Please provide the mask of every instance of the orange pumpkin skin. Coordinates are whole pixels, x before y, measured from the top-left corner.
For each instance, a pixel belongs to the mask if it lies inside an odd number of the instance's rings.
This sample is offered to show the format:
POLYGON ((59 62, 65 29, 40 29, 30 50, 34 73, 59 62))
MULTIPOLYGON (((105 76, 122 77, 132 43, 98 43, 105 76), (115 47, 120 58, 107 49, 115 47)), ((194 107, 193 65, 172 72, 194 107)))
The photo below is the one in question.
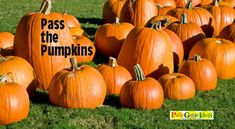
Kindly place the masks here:
POLYGON ((169 24, 174 22, 179 21, 178 19, 172 16, 168 15, 157 15, 159 16, 155 16, 150 19, 146 24, 146 26, 150 24, 153 24, 157 22, 158 21, 160 21, 162 26, 161 26, 163 29, 167 27, 169 24))
MULTIPOLYGON (((87 53, 87 55, 81 55, 75 56, 77 62, 80 63, 84 63, 91 62, 93 59, 95 55, 96 51, 96 49, 93 42, 89 39, 87 37, 81 36, 76 36, 72 37, 74 38, 74 44, 76 45, 80 45, 80 47, 82 47, 87 46, 85 47, 89 49, 90 46, 91 48, 91 50, 92 54, 90 55, 87 53)), ((81 52, 85 54, 86 52, 81 52)))
POLYGON ((194 97, 195 95, 195 86, 193 80, 186 76, 186 75, 179 73, 175 73, 171 74, 166 74, 160 77, 158 80, 162 86, 163 88, 165 98, 166 97, 170 99, 183 100, 190 99, 194 97))
POLYGON ((120 20, 122 22, 128 22, 134 25, 135 26, 144 26, 148 21, 152 17, 157 15, 157 8, 154 1, 152 0, 127 0, 123 6, 122 11, 121 9, 120 20))
POLYGON ((235 12, 233 8, 228 6, 223 5, 219 5, 218 2, 218 0, 214 0, 217 2, 215 2, 210 6, 207 7, 207 9, 212 15, 215 22, 215 28, 214 35, 217 36, 218 36, 221 30, 226 26, 233 23, 235 16, 235 12))
POLYGON ((171 44, 171 40, 167 33, 161 29, 157 29, 144 27, 142 26, 138 26, 133 29, 129 34, 124 42, 118 57, 118 63, 126 68, 131 74, 133 78, 134 74, 133 66, 136 64, 140 64, 141 65, 146 76, 150 76, 156 78, 157 78, 164 74, 168 73, 172 73, 174 69, 173 57, 173 53, 171 44))
POLYGON ((97 67, 98 70, 102 75, 106 83, 107 89, 107 94, 110 95, 114 95, 112 94, 119 95, 122 87, 125 82, 132 79, 132 77, 128 70, 122 66, 118 65, 117 66, 116 59, 114 58, 110 58, 109 60, 109 64, 103 64, 97 67))
POLYGON ((165 15, 170 11, 174 9, 174 8, 170 6, 160 7, 162 6, 157 6, 158 12, 158 16, 165 15))
POLYGON ((30 64, 24 59, 20 57, 12 56, 2 57, 0 54, 0 75, 4 75, 7 74, 11 77, 12 81, 19 84, 27 90, 29 94, 29 96, 32 96, 37 86, 37 82, 34 74, 34 70, 30 64))
MULTIPOLYGON (((23 16, 23 17, 20 21, 17 27, 15 37, 15 53, 16 55, 24 58, 32 65, 35 70, 39 84, 39 88, 44 90, 48 89, 49 84, 52 77, 55 73, 69 66, 69 61, 63 56, 50 56, 46 52, 42 57, 41 52, 41 46, 42 44, 48 46, 70 46, 73 42, 73 40, 68 28, 67 29, 66 25, 64 29, 48 29, 46 25, 43 30, 42 28, 41 30, 41 18, 42 18, 55 21, 56 20, 63 20, 62 16, 58 13, 51 13, 49 12, 50 10, 49 6, 45 6, 47 7, 41 9, 41 12, 29 13, 23 16), (56 43, 46 43, 48 42, 42 43, 41 40, 41 32, 43 31, 49 31, 49 33, 57 33, 58 35, 58 42, 56 43)), ((43 1, 44 2, 42 3, 47 2, 49 3, 45 5, 50 5, 51 0, 43 1)))
POLYGON ((218 37, 221 38, 223 38, 231 41, 235 43, 235 23, 231 24, 225 27, 220 33, 218 37))
POLYGON ((111 56, 113 57, 117 57, 119 53, 122 46, 123 42, 126 38, 129 33, 134 27, 132 24, 128 23, 119 23, 119 20, 116 19, 116 22, 112 24, 108 23, 103 25, 98 28, 95 34, 95 45, 97 49, 98 52, 107 57, 111 56))
POLYGON ((66 13, 65 12, 62 16, 66 23, 66 24, 69 28, 72 27, 80 27, 80 24, 76 17, 72 15, 66 13))
POLYGON ((8 32, 0 32, 0 55, 4 56, 13 55, 14 55, 14 35, 12 33, 8 32))
POLYGON ((181 20, 181 22, 175 22, 167 26, 167 29, 171 30, 177 34, 180 38, 183 44, 184 52, 184 58, 187 58, 190 51, 194 44, 198 41, 206 37, 204 33, 200 27, 200 26, 196 24, 191 22, 187 22, 187 19, 185 15, 181 20))
POLYGON ((175 17, 179 19, 181 19, 183 13, 187 14, 187 18, 189 22, 192 22, 198 24, 200 26, 207 37, 212 37, 214 34, 215 23, 213 17, 209 11, 203 8, 199 7, 192 7, 192 6, 189 2, 185 8, 177 8, 170 11, 167 14, 175 17))
POLYGON ((167 7, 165 6, 176 8, 176 5, 174 0, 154 0, 156 4, 162 6, 163 7, 167 7))
POLYGON ((88 37, 87 33, 80 27, 70 27, 69 29, 71 33, 71 34, 73 37, 76 36, 74 37, 79 36, 83 36, 88 37))
POLYGON ((29 112, 30 105, 28 93, 26 91, 23 87, 16 83, 8 82, 4 82, 6 83, 0 83, 0 94, 1 98, 0 105, 1 108, 0 113, 0 125, 5 125, 20 121, 24 119, 28 116, 29 112))
POLYGON ((61 106, 67 108, 95 108, 98 106, 103 104, 106 94, 106 87, 105 82, 102 76, 99 72, 99 71, 92 67, 87 65, 83 65, 78 68, 76 68, 75 64, 73 64, 72 69, 65 69, 61 71, 60 71, 54 75, 50 83, 50 86, 48 92, 50 100, 54 105, 61 106))
MULTIPOLYGON (((127 81, 123 86, 121 89, 120 98, 121 105, 122 105, 125 107, 139 109, 157 109, 161 108, 162 105, 164 100, 164 95, 163 90, 159 82, 156 80, 150 77, 145 78, 144 76, 144 79, 138 80, 139 79, 131 80, 127 81)), ((140 75, 143 76, 145 75, 140 75)))
POLYGON ((220 2, 224 5, 226 5, 234 8, 235 6, 235 0, 223 0, 220 2))
MULTIPOLYGON (((184 7, 188 4, 186 3, 190 0, 174 0, 176 5, 176 7, 184 7)), ((196 6, 201 4, 201 0, 191 0, 193 4, 193 6, 196 6)))
POLYGON ((234 43, 228 40, 217 38, 206 38, 197 42, 193 48, 192 49, 189 55, 189 58, 191 58, 196 54, 197 54, 203 58, 205 58, 211 61, 215 67, 218 77, 222 79, 231 79, 235 77, 235 47, 234 43))
POLYGON ((209 5, 214 1, 212 0, 201 0, 201 6, 205 6, 209 5))
POLYGON ((213 90, 216 88, 217 80, 217 74, 214 66, 209 60, 199 57, 201 56, 196 55, 194 58, 186 61, 180 66, 179 71, 181 73, 186 75, 191 78, 194 82, 196 90, 198 91, 202 91, 213 90))
POLYGON ((127 0, 107 0, 104 5, 103 8, 103 19, 104 23, 112 23, 114 22, 116 17, 120 18, 120 14, 123 6, 126 1, 127 0))

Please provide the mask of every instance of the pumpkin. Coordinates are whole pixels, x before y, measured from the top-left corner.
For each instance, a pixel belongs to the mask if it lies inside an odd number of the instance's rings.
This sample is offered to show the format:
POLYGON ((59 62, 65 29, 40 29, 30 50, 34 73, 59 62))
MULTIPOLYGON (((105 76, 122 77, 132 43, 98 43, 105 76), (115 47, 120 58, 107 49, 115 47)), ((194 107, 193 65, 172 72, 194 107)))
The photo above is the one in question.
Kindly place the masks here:
POLYGON ((83 65, 79 67, 77 65, 75 58, 70 58, 71 64, 71 68, 60 71, 54 75, 50 83, 50 86, 48 92, 50 100, 54 105, 61 106, 67 108, 95 108, 103 104, 106 94, 106 87, 105 82, 102 76, 99 72, 99 71, 92 67, 87 65, 83 65))
POLYGON ((164 100, 164 95, 163 90, 161 86, 158 81, 150 77, 145 77, 143 72, 139 64, 138 64, 134 66, 135 76, 135 80, 130 80, 125 83, 121 89, 120 98, 121 105, 122 105, 125 107, 139 109, 157 109, 161 108, 162 105, 164 100))
POLYGON ((12 56, 8 56, 4 57, 0 55, 0 75, 6 75, 8 74, 11 78, 13 82, 17 83, 23 87, 27 90, 30 96, 32 96, 34 91, 35 90, 37 86, 37 82, 34 74, 34 70, 30 64, 24 59, 20 57, 12 56))
POLYGON ((14 55, 14 35, 12 33, 8 32, 0 32, 0 55, 6 56, 10 55, 14 55))
POLYGON ((128 23, 121 23, 119 22, 119 18, 116 18, 116 20, 114 24, 107 23, 99 27, 96 32, 94 37, 95 41, 95 45, 97 49, 98 52, 107 57, 111 56, 116 57, 117 57, 122 46, 123 42, 129 33, 134 27, 132 24, 128 23))
POLYGON ((202 91, 213 90, 216 88, 217 80, 217 74, 214 66, 209 60, 202 58, 198 55, 195 55, 194 58, 186 61, 180 66, 179 71, 181 73, 186 75, 192 79, 195 85, 196 90, 198 91, 202 91))
POLYGON ((155 16, 150 19, 146 24, 146 26, 156 23, 158 22, 156 21, 160 21, 162 26, 162 28, 166 28, 169 24, 174 22, 179 21, 178 19, 172 16, 168 15, 157 15, 159 16, 155 16))
POLYGON ((181 22, 177 22, 171 23, 171 24, 167 26, 167 29, 171 30, 177 34, 180 38, 183 44, 184 52, 184 57, 187 58, 190 51, 194 44, 198 41, 206 37, 204 33, 200 27, 200 26, 195 23, 189 22, 187 20, 187 14, 182 14, 181 22))
POLYGON ((120 93, 120 91, 124 83, 132 79, 132 77, 128 70, 122 66, 118 65, 116 59, 112 57, 109 57, 109 64, 103 64, 98 66, 98 70, 102 75, 103 76, 106 83, 107 89, 107 94, 110 95, 119 95, 120 93))
POLYGON ((113 20, 114 22, 116 17, 120 18, 120 14, 123 6, 126 1, 127 0, 107 0, 104 5, 103 8, 103 19, 104 23, 113 23, 113 20))
POLYGON ((197 42, 195 45, 191 50, 189 56, 189 58, 191 58, 196 54, 197 54, 203 58, 205 58, 211 61, 215 67, 218 77, 222 79, 231 79, 235 77, 235 44, 232 42, 228 40, 217 38, 206 38, 197 42))
POLYGON ((47 53, 42 56, 41 50, 42 51, 41 45, 45 45, 46 47, 51 46, 69 46, 73 44, 73 40, 68 28, 65 25, 63 29, 49 29, 46 25, 42 30, 41 27, 41 19, 43 18, 47 20, 47 21, 51 20, 55 21, 56 20, 63 20, 62 16, 58 13, 50 13, 51 5, 51 0, 44 0, 41 7, 40 11, 38 12, 29 13, 23 16, 23 17, 20 21, 17 27, 15 37, 15 53, 16 55, 24 58, 32 65, 35 70, 39 84, 39 88, 44 90, 48 89, 49 84, 52 77, 55 73, 69 66, 69 61, 63 56, 49 56, 48 53, 47 53), (53 43, 48 42, 42 43, 41 40, 41 35, 42 31, 46 32, 47 31, 54 34, 54 33, 58 34, 58 41, 60 42, 53 43))
POLYGON ((158 5, 164 6, 162 7, 169 6, 175 8, 176 8, 176 5, 174 0, 163 0, 165 1, 161 0, 154 0, 154 2, 158 5))
POLYGON ((220 33, 218 37, 221 38, 223 38, 231 41, 235 43, 235 23, 231 24, 225 27, 220 33))
POLYGON ((176 7, 185 7, 186 6, 188 2, 192 2, 192 6, 196 6, 201 4, 201 0, 174 0, 176 5, 176 7))
POLYGON ((150 76, 156 78, 157 78, 164 74, 168 73, 172 73, 174 69, 173 57, 173 53, 171 44, 171 40, 167 33, 161 29, 161 25, 159 21, 157 24, 154 24, 150 27, 137 26, 130 32, 124 42, 118 57, 118 63, 126 68, 131 74, 133 78, 135 75, 133 68, 134 64, 140 64, 146 76, 150 76))
POLYGON ((213 17, 209 11, 203 8, 199 7, 193 7, 192 2, 191 0, 189 0, 189 1, 185 7, 186 8, 177 8, 172 10, 167 13, 169 15, 171 15, 179 19, 180 19, 183 13, 187 14, 187 18, 189 22, 193 22, 197 24, 201 27, 203 31, 206 35, 208 37, 212 37, 214 33, 214 21, 213 17))
POLYGON ((69 28, 69 29, 71 33, 71 35, 76 37, 77 36, 83 36, 88 37, 88 34, 80 27, 73 27, 69 28))
POLYGON ((136 26, 140 26, 138 25, 144 26, 148 21, 152 17, 157 15, 157 8, 154 1, 152 0, 127 0, 123 6, 122 11, 121 9, 120 20, 122 22, 128 22, 136 26))
POLYGON ((223 5, 219 5, 218 2, 218 0, 215 0, 212 5, 207 7, 207 9, 212 15, 215 22, 215 27, 214 32, 215 36, 218 36, 221 30, 226 26, 233 23, 233 21, 235 17, 235 12, 233 8, 228 6, 223 5))
POLYGON ((24 119, 28 116, 30 106, 29 97, 26 91, 23 87, 16 83, 13 83, 11 79, 7 76, 5 75, 1 75, 0 78, 0 94, 1 98, 0 105, 1 108, 0 113, 0 125, 5 125, 10 124, 14 122, 18 122, 24 119))
POLYGON ((89 39, 87 37, 81 36, 76 36, 72 37, 74 38, 74 43, 75 45, 79 45, 81 48, 81 55, 75 56, 77 62, 80 63, 84 63, 91 62, 93 59, 95 55, 96 51, 96 49, 93 42, 89 39))
POLYGON ((66 24, 69 28, 72 27, 80 27, 80 24, 76 17, 72 15, 65 13, 62 15, 64 20, 65 20, 66 24))
POLYGON ((164 95, 166 98, 178 100, 184 100, 193 98, 195 95, 195 86, 193 80, 186 76, 186 75, 179 73, 174 73, 170 74, 166 74, 162 76, 158 79, 159 82, 162 86, 163 87, 164 95))

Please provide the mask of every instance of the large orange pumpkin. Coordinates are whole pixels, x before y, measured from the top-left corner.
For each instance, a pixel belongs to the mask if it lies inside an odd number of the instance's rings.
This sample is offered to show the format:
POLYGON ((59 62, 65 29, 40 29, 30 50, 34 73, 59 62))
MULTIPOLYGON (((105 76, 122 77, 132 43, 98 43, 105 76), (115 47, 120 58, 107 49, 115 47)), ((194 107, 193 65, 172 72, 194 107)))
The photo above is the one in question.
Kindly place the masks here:
POLYGON ((120 21, 123 22, 127 22, 131 23, 136 26, 142 25, 143 26, 147 23, 150 18, 157 15, 157 8, 154 1, 152 0, 127 0, 123 6, 120 16, 120 21))
POLYGON ((232 42, 228 40, 217 38, 206 38, 197 42, 193 48, 192 49, 189 55, 189 58, 193 58, 194 55, 197 54, 203 58, 205 58, 211 61, 214 65, 217 72, 218 77, 222 79, 231 79, 235 77, 235 44, 232 42))
POLYGON ((193 59, 188 60, 184 62, 183 63, 180 67, 179 70, 179 72, 184 74, 191 78, 194 82, 196 90, 198 91, 202 91, 213 90, 216 88, 217 80, 217 74, 214 66, 209 60, 202 58, 198 55, 195 55, 193 59))
POLYGON ((37 82, 34 74, 34 70, 30 64, 24 59, 20 57, 12 56, 10 56, 4 57, 0 55, 0 75, 4 75, 8 74, 11 77, 12 81, 19 84, 27 90, 30 96, 34 94, 33 93, 37 86, 37 82))
POLYGON ((203 8, 199 7, 193 7, 192 5, 192 1, 188 2, 185 8, 177 8, 170 11, 167 14, 171 15, 179 19, 180 19, 183 13, 187 14, 187 18, 189 22, 192 22, 198 24, 202 29, 206 35, 208 37, 212 37, 214 33, 214 21, 213 17, 209 11, 203 8))
POLYGON ((84 63, 91 62, 93 59, 95 55, 96 51, 96 49, 93 42, 89 39, 87 37, 81 36, 73 36, 74 40, 74 44, 77 45, 79 45, 81 47, 81 51, 82 51, 80 55, 75 56, 76 59, 78 63, 82 63, 82 62, 84 63))
POLYGON ((62 15, 64 20, 65 20, 66 24, 69 28, 72 27, 80 27, 80 24, 76 17, 72 15, 65 13, 62 15))
POLYGON ((30 104, 29 97, 26 91, 23 87, 16 83, 10 82, 12 81, 8 76, 2 75, 0 77, 0 99, 1 97, 0 106, 1 107, 0 114, 0 125, 5 125, 10 124, 14 122, 18 122, 24 119, 28 116, 29 112, 30 104))
POLYGON ((132 75, 133 78, 135 75, 133 68, 134 64, 139 64, 141 65, 146 76, 150 76, 156 78, 157 78, 164 74, 168 73, 172 73, 174 68, 173 59, 173 53, 171 44, 171 40, 167 33, 161 29, 161 24, 153 24, 150 28, 148 27, 139 26, 134 28, 129 34, 124 42, 118 57, 118 63, 128 69, 128 70, 132 75))
POLYGON ((218 36, 221 30, 226 26, 233 23, 235 16, 235 12, 233 8, 225 5, 220 5, 218 4, 218 0, 215 0, 212 5, 208 6, 207 9, 212 15, 215 22, 214 35, 217 36, 218 36))
POLYGON ((117 57, 122 46, 123 42, 129 33, 134 27, 132 24, 128 23, 120 23, 118 18, 117 17, 115 23, 112 24, 108 23, 103 25, 98 28, 96 32, 94 37, 95 39, 95 45, 97 49, 98 52, 107 57, 111 56, 116 57, 117 57))
POLYGON ((176 33, 180 38, 183 43, 184 51, 184 57, 187 58, 190 51, 194 44, 198 41, 206 37, 199 25, 198 25, 195 23, 189 22, 188 23, 186 14, 182 14, 181 22, 175 22, 167 26, 167 29, 169 29, 176 33))
POLYGON ((48 92, 50 100, 54 105, 56 105, 68 108, 95 108, 103 104, 106 94, 106 87, 105 82, 102 76, 99 72, 99 71, 92 67, 87 65, 83 65, 77 68, 77 64, 75 58, 70 58, 72 67, 71 68, 60 71, 54 75, 50 83, 49 91, 48 92))
POLYGON ((103 8, 103 19, 104 23, 112 23, 114 22, 116 17, 120 18, 120 14, 123 6, 126 1, 127 0, 107 0, 104 5, 103 8))
POLYGON ((218 37, 221 38, 223 38, 231 41, 235 43, 235 23, 231 24, 225 27, 220 33, 218 37))
POLYGON ((156 80, 150 77, 145 77, 140 65, 139 66, 138 64, 134 66, 135 76, 135 80, 131 80, 125 83, 122 88, 121 91, 120 96, 120 100, 121 104, 125 107, 131 108, 142 109, 157 109, 161 108, 162 105, 164 100, 164 95, 163 90, 159 82, 156 80))
POLYGON ((61 14, 57 13, 50 13, 51 5, 51 0, 44 0, 41 7, 40 11, 38 12, 29 13, 23 16, 18 25, 17 28, 15 36, 15 51, 16 55, 24 58, 29 62, 30 62, 33 67, 35 70, 39 84, 39 88, 44 90, 48 88, 50 80, 55 73, 69 66, 69 61, 63 56, 51 56, 47 53, 42 56, 41 50, 42 51, 41 45, 46 45, 47 48, 52 46, 70 46, 73 42, 73 40, 69 30, 65 24, 63 29, 48 29, 48 26, 45 26, 42 30, 41 20, 42 18, 47 20, 49 24, 49 20, 55 21, 56 20, 62 21, 63 19, 61 14), (51 42, 53 43, 48 42, 42 43, 41 40, 41 35, 42 31, 46 32, 47 31, 54 34, 58 34, 58 42, 51 42))
POLYGON ((114 94, 119 95, 120 93, 121 88, 125 82, 132 79, 132 77, 128 70, 122 66, 118 65, 115 58, 111 57, 109 59, 109 63, 108 65, 104 64, 101 65, 97 68, 104 78, 104 79, 106 83, 107 89, 107 94, 110 95, 114 94))
POLYGON ((193 80, 186 76, 186 75, 179 73, 173 73, 171 74, 166 74, 160 77, 158 80, 162 86, 164 91, 164 96, 170 99, 182 100, 189 99, 193 98, 195 95, 195 86, 193 80))
POLYGON ((8 32, 0 32, 0 55, 4 56, 13 55, 14 55, 14 35, 12 33, 8 32))

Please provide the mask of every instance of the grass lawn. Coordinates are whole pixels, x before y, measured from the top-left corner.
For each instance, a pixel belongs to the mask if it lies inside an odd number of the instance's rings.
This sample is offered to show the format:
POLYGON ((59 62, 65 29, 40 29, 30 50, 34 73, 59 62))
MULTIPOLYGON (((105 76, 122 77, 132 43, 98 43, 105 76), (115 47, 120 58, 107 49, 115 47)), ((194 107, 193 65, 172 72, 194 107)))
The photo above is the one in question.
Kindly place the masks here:
MULTIPOLYGON (((235 129, 235 80, 219 80, 216 91, 202 92, 198 92, 196 96, 193 99, 184 101, 176 101, 165 99, 163 107, 158 110, 138 110, 122 108, 119 103, 119 99, 115 96, 107 97, 104 107, 101 107, 94 110, 86 109, 67 109, 59 107, 56 107, 50 104, 47 93, 42 91, 37 91, 36 96, 31 101, 30 113, 28 118, 20 122, 5 126, 0 126, 0 129, 10 128, 35 129, 33 128, 39 129, 66 128, 155 128, 172 129, 170 128, 179 129, 190 128, 203 129, 207 128, 216 129, 235 129), (208 121, 169 121, 169 112, 172 110, 213 110, 215 115, 214 120, 208 121)), ((93 40, 93 36, 96 30, 102 23, 102 8, 105 0, 53 0, 53 11, 67 12, 76 16, 81 23, 83 29, 89 34, 89 38, 93 40)), ((29 12, 38 11, 42 0, 0 0, 0 31, 8 31, 15 33, 16 26, 23 15, 29 12)), ((93 64, 103 63, 107 60, 98 55, 97 55, 94 60, 93 64)))

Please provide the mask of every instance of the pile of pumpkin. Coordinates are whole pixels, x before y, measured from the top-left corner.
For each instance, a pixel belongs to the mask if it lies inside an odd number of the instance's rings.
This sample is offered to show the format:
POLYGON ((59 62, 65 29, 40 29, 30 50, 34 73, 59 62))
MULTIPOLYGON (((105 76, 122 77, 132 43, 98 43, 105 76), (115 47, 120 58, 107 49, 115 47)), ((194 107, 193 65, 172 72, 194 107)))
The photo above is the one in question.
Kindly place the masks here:
POLYGON ((17 26, 15 36, 8 32, 0 32, 0 91, 1 97, 0 124, 7 124, 21 120, 27 117, 29 112, 29 98, 34 95, 35 88, 44 90, 48 90, 49 97, 52 104, 68 108, 95 108, 103 104, 106 95, 120 95, 120 102, 125 107, 140 109, 160 109, 165 98, 180 100, 190 99, 194 97, 196 91, 206 91, 216 89, 217 78, 224 79, 233 79, 235 76, 235 22, 234 23, 235 14, 234 10, 235 4, 235 0, 226 0, 222 1, 216 0, 146 0, 108 0, 105 4, 103 10, 103 19, 105 23, 98 28, 95 34, 95 44, 89 39, 77 20, 75 16, 55 12, 51 13, 51 0, 43 0, 40 11, 24 15, 17 26), (66 23, 65 29, 61 30, 50 30, 59 34, 59 43, 46 45, 54 45, 79 44, 93 47, 96 50, 105 58, 109 58, 109 63, 100 65, 96 68, 86 65, 77 66, 80 62, 89 62, 93 60, 94 54, 90 56, 80 56, 68 58, 61 56, 41 56, 41 47, 40 34, 42 30, 40 20, 42 18, 49 20, 59 20, 64 19, 66 23))

